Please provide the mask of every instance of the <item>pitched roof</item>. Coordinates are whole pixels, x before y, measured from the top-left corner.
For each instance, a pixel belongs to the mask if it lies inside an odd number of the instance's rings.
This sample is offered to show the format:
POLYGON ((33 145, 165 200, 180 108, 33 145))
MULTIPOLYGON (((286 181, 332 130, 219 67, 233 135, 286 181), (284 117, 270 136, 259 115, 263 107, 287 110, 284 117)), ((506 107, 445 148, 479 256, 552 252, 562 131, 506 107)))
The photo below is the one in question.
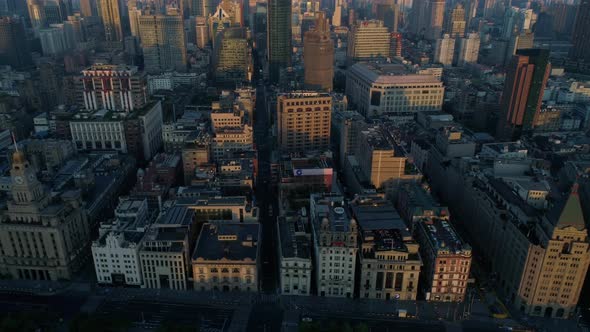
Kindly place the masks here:
POLYGON ((572 186, 569 196, 560 203, 556 204, 555 208, 558 214, 555 214, 556 218, 554 222, 555 226, 560 228, 564 228, 570 226, 574 227, 579 230, 582 230, 586 228, 585 223, 584 216, 580 199, 578 192, 579 185, 576 181, 572 186))

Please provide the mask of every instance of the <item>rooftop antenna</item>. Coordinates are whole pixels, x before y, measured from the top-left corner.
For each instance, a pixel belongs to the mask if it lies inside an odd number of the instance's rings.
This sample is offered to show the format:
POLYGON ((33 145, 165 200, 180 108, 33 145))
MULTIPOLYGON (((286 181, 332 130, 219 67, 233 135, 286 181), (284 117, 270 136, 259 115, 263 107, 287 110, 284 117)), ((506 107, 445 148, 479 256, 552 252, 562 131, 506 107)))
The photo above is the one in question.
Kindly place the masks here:
POLYGON ((11 134, 13 142, 16 152, 19 152, 19 150, 16 138, 14 134, 15 133, 11 131, 11 134))

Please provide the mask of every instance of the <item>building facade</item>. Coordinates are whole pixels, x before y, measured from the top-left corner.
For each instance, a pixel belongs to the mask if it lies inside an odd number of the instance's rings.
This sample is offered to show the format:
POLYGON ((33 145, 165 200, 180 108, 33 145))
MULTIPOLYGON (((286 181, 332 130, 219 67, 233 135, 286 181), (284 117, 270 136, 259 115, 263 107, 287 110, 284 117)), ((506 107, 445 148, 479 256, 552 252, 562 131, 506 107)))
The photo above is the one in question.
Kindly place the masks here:
POLYGON ((12 182, 10 199, 0 217, 0 243, 2 247, 0 258, 0 270, 3 274, 15 279, 38 280, 50 280, 54 281, 73 278, 75 273, 81 269, 85 261, 90 240, 90 232, 88 218, 81 199, 80 191, 66 191, 56 198, 53 198, 36 176, 36 172, 25 157, 23 152, 17 150, 12 157, 12 167, 10 173, 12 182))
POLYGON ((328 93, 305 92, 293 92, 279 95, 277 99, 277 119, 280 150, 288 152, 305 151, 320 151, 329 150, 331 120, 332 98, 328 93))
POLYGON ((226 292, 233 291, 258 292, 259 249, 260 227, 257 223, 232 223, 220 222, 218 223, 208 223, 204 224, 198 239, 192 258, 192 266, 194 278, 194 289, 202 291, 222 291, 226 292))
POLYGON ((117 0, 99 0, 99 14, 103 23, 104 29, 105 40, 109 42, 123 42, 123 29, 121 11, 120 6, 120 2, 117 0))
POLYGON ((305 85, 306 89, 314 90, 331 91, 333 86, 334 68, 334 42, 331 38, 330 33, 330 27, 324 12, 320 12, 315 15, 317 15, 315 28, 306 32, 304 36, 304 65, 305 85))
POLYGON ((390 36, 389 29, 384 25, 383 21, 375 20, 368 21, 360 21, 352 27, 348 34, 348 40, 347 53, 348 63, 351 64, 356 61, 363 60, 369 60, 379 58, 386 58, 389 56, 390 46, 390 36))
POLYGON ((351 218, 344 206, 343 197, 329 194, 312 194, 310 200, 310 210, 314 250, 316 259, 314 268, 318 294, 320 296, 353 298, 355 286, 355 272, 358 248, 358 226, 356 220, 351 218))
POLYGON ((156 73, 173 70, 180 71, 186 71, 187 60, 184 25, 183 19, 181 15, 144 15, 139 18, 139 24, 140 36, 144 58, 144 65, 147 72, 152 72, 156 73))

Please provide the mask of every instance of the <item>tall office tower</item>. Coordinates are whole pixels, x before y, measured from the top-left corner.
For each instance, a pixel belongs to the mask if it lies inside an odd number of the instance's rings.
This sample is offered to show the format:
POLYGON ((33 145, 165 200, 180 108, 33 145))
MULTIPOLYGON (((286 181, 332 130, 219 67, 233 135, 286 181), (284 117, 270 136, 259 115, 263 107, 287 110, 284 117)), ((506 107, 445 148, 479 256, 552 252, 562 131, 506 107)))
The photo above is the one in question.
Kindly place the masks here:
POLYGON ((348 38, 347 55, 349 64, 355 61, 364 60, 368 60, 376 58, 385 58, 389 56, 390 46, 390 35, 389 30, 382 21, 374 20, 368 21, 358 21, 356 25, 352 27, 348 34, 348 38))
POLYGON ((496 8, 496 4, 497 0, 484 0, 483 9, 483 17, 486 18, 490 18, 494 16, 495 14, 496 8))
POLYGON ((516 34, 512 35, 507 45, 505 59, 503 64, 508 64, 512 60, 512 56, 515 55, 518 50, 529 49, 534 48, 534 33, 529 31, 522 32, 524 33, 516 34))
POLYGON ((244 24, 241 4, 239 2, 232 0, 222 0, 217 7, 213 14, 208 17, 209 29, 209 35, 213 42, 213 47, 216 47, 215 43, 217 34, 222 32, 224 28, 233 27, 242 27, 244 24))
POLYGON ((317 15, 315 28, 305 33, 304 40, 304 68, 305 86, 307 89, 316 90, 331 91, 333 86, 334 66, 334 42, 330 36, 330 30, 328 20, 325 16, 324 12, 321 11, 315 14, 317 15))
POLYGON ((427 27, 428 9, 429 2, 425 0, 423 1, 418 1, 413 3, 411 15, 411 23, 409 27, 411 33, 417 36, 424 36, 426 32, 427 27))
POLYGON ((109 42, 119 42, 123 41, 122 21, 119 4, 119 0, 99 0, 100 16, 102 20, 104 28, 105 40, 109 42))
POLYGON ((392 32, 391 34, 390 49, 390 53, 389 55, 391 58, 396 57, 401 57, 402 55, 402 40, 403 42, 402 34, 397 32, 392 32))
POLYGON ((130 27, 131 35, 135 37, 139 38, 139 19, 142 15, 142 2, 135 0, 129 0, 127 4, 128 10, 128 15, 130 27))
POLYGON ((89 223, 79 191, 67 191, 57 195, 50 193, 38 179, 35 169, 28 161, 23 152, 17 149, 12 156, 12 167, 10 171, 11 183, 11 197, 1 212, 2 216, 0 223, 0 243, 2 248, 0 270, 15 279, 42 280, 50 280, 71 279, 84 265, 86 258, 86 250, 90 240, 90 234, 89 223))
POLYGON ((185 71, 187 63, 186 58, 186 50, 183 18, 179 15, 145 15, 139 18, 140 37, 144 56, 144 64, 146 72, 155 73, 172 70, 185 71))
POLYGON ((271 82, 279 82, 281 69, 291 66, 291 42, 292 38, 291 33, 291 0, 269 0, 267 6, 267 56, 269 64, 269 78, 271 82))
POLYGON ((27 4, 31 25, 37 36, 38 30, 46 26, 45 13, 43 4, 42 0, 28 0, 27 4))
POLYGON ((458 39, 457 64, 458 66, 462 66, 468 63, 477 63, 480 47, 480 37, 478 33, 470 33, 463 38, 458 39))
POLYGON ((96 4, 95 0, 80 0, 80 14, 85 17, 88 17, 97 16, 97 11, 96 4))
POLYGON ((46 24, 60 24, 67 19, 67 10, 65 5, 62 0, 44 0, 43 9, 44 9, 45 17, 46 24))
POLYGON ((28 47, 26 38, 24 38, 25 34, 24 21, 18 16, 5 16, 0 18, 0 63, 9 65, 16 69, 21 69, 32 65, 32 59, 28 47))
POLYGON ((476 17, 479 4, 479 0, 466 0, 465 3, 465 15, 466 27, 468 27, 469 28, 471 24, 471 20, 476 17))
POLYGON ((445 66, 452 66, 453 62, 455 50, 455 39, 450 37, 449 34, 444 34, 443 38, 436 39, 434 59, 434 62, 439 63, 445 66))
POLYGON ((96 64, 82 71, 82 76, 79 77, 78 84, 79 97, 78 104, 88 110, 99 110, 103 109, 115 111, 121 111, 130 112, 134 110, 142 108, 147 102, 147 79, 145 74, 139 71, 137 67, 133 66, 124 66, 96 64))
POLYGON ((216 0, 201 0, 202 9, 200 10, 202 11, 201 15, 207 17, 210 15, 212 15, 215 11, 220 1, 216 0))
POLYGON ((209 43, 209 28, 207 24, 207 20, 205 17, 201 16, 197 16, 196 18, 195 16, 195 26, 196 24, 195 31, 196 43, 197 47, 201 48, 205 48, 209 43))
POLYGON ((461 3, 457 3, 455 7, 451 12, 446 22, 445 33, 450 34, 454 38, 460 38, 464 36, 466 27, 465 14, 465 9, 461 3))
POLYGON ((342 26, 343 11, 344 9, 342 4, 342 0, 336 0, 334 11, 332 18, 332 25, 336 27, 342 26))
POLYGON ((579 6, 573 31, 572 42, 573 46, 571 50, 571 58, 578 60, 590 61, 590 0, 582 0, 579 6))
POLYGON ((292 93, 280 94, 277 98, 277 107, 279 146, 281 151, 288 152, 292 152, 325 151, 329 149, 330 143, 330 130, 331 120, 332 98, 328 93, 304 92, 296 92, 292 93))
POLYGON ((551 67, 549 61, 549 50, 541 49, 525 49, 517 51, 509 66, 505 81, 501 104, 500 115, 496 135, 499 140, 506 140, 510 141, 517 140, 523 133, 528 132, 534 128, 535 122, 540 110, 544 91, 550 72, 551 67))
POLYGON ((429 0, 428 11, 429 17, 428 15, 429 22, 428 20, 427 32, 426 37, 431 40, 435 40, 441 37, 443 26, 444 21, 445 5, 445 0, 429 0))
POLYGON ((553 31, 559 34, 565 34, 567 35, 572 34, 575 22, 576 22, 576 17, 579 7, 571 4, 556 3, 558 4, 553 4, 548 8, 547 12, 551 14, 552 18, 552 27, 553 31))
POLYGON ((243 27, 231 27, 222 30, 216 37, 217 41, 215 42, 213 64, 214 62, 214 75, 216 83, 229 85, 230 84, 234 87, 243 82, 250 81, 252 72, 251 53, 248 37, 249 31, 243 27))

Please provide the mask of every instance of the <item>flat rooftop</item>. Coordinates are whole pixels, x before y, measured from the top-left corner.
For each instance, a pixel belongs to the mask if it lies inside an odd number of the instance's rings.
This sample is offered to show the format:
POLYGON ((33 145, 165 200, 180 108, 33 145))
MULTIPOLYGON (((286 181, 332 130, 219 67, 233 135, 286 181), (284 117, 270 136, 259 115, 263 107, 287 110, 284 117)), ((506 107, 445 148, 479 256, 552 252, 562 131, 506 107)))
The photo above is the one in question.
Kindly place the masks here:
POLYGON ((471 247, 462 240, 448 221, 443 219, 434 217, 435 218, 424 218, 420 223, 420 227, 422 227, 431 245, 434 250, 448 250, 454 253, 460 253, 464 251, 470 251, 471 247))
POLYGON ((305 226, 303 225, 304 221, 300 218, 286 219, 282 217, 278 225, 280 240, 282 256, 286 258, 294 258, 311 259, 311 251, 312 251, 310 238, 304 230, 305 226), (302 228, 304 232, 301 232, 302 228))
POLYGON ((351 73, 360 77, 374 84, 387 84, 396 85, 419 84, 431 84, 443 87, 442 83, 435 75, 421 74, 417 74, 410 71, 403 65, 397 64, 383 64, 361 63, 355 64, 349 69, 351 73))
POLYGON ((207 261, 217 261, 221 260, 240 261, 248 260, 254 262, 258 259, 258 239, 260 227, 258 223, 242 223, 220 222, 218 223, 208 223, 204 224, 200 234, 192 257, 193 261, 200 259, 207 261))

